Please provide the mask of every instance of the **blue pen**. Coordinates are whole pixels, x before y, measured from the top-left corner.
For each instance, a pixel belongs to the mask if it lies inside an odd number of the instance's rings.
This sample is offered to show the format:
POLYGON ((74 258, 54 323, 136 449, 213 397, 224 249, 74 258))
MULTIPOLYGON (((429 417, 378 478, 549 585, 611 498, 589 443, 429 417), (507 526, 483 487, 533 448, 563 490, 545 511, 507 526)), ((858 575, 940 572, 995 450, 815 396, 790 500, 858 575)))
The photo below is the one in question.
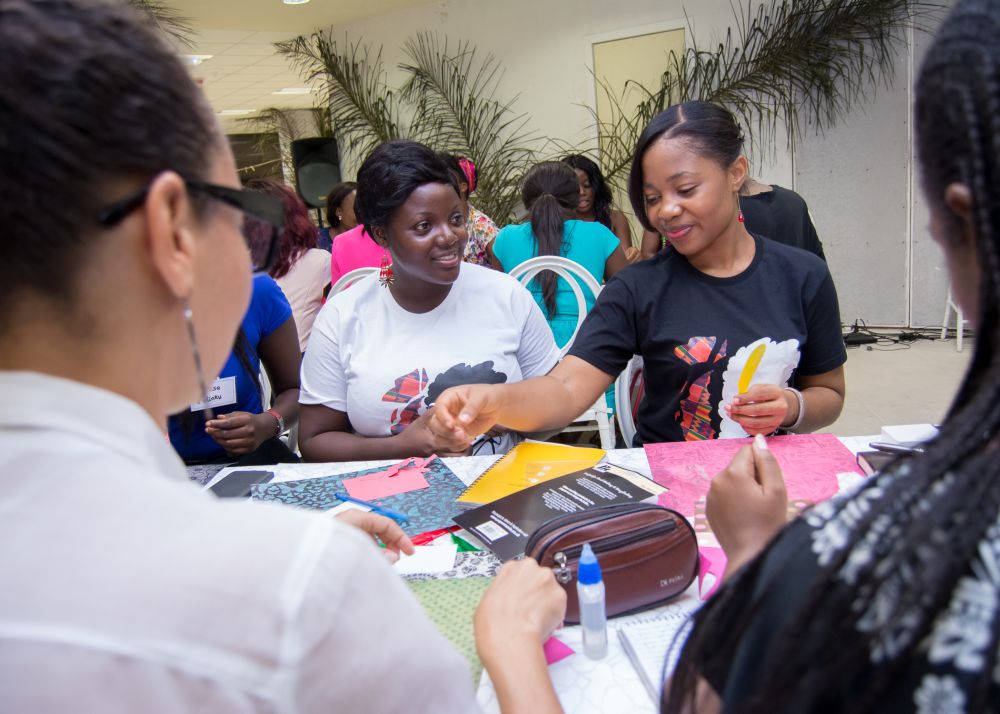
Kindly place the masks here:
POLYGON ((408 516, 376 504, 360 499, 352 497, 344 493, 334 493, 335 498, 343 502, 351 502, 368 508, 373 512, 387 517, 395 521, 402 526, 408 525, 409 521, 408 516))

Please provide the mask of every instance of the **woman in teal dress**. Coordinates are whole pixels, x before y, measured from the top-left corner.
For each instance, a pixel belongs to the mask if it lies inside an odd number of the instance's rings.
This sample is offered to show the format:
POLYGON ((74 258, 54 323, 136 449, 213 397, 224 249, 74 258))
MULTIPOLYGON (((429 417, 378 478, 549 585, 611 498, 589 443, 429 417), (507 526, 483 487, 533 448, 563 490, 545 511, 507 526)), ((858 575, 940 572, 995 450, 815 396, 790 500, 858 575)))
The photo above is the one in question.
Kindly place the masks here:
MULTIPOLYGON (((540 256, 561 256, 577 263, 602 284, 628 263, 617 236, 601 223, 574 220, 579 199, 579 187, 575 171, 563 162, 544 162, 534 166, 525 177, 522 189, 522 199, 530 214, 530 222, 506 226, 500 231, 492 245, 491 257, 494 267, 509 272, 529 259, 540 256)), ((558 346, 564 348, 573 336, 578 320, 578 305, 571 287, 553 272, 545 271, 528 285, 548 321, 558 346)), ((583 288, 589 312, 595 299, 579 280, 583 288)))

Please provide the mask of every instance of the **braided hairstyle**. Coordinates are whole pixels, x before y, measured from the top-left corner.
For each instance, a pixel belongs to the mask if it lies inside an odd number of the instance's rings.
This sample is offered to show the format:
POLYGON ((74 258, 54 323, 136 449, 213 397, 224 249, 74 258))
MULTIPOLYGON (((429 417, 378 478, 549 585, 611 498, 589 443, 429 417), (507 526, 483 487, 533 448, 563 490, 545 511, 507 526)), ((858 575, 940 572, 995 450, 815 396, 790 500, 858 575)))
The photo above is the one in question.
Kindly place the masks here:
POLYGON ((599 167, 595 162, 583 155, 575 154, 564 157, 562 161, 574 169, 582 171, 587 177, 589 183, 594 192, 594 199, 593 208, 596 221, 602 224, 610 230, 612 226, 612 194, 599 167))
MULTIPOLYGON (((530 215, 530 220, 537 256, 558 256, 562 254, 564 238, 564 226, 568 216, 574 216, 579 197, 579 184, 575 173, 567 163, 550 161, 537 164, 526 175, 522 188, 522 200, 530 215)), ((543 271, 537 278, 541 287, 543 300, 550 320, 556 313, 557 275, 551 271, 543 271)))
MULTIPOLYGON (((952 601, 987 531, 996 524, 1000 510, 1000 461, 997 450, 1000 418, 1000 123, 1000 6, 996 0, 960 0, 941 28, 924 61, 916 85, 915 131, 925 193, 935 215, 948 215, 943 199, 945 187, 958 181, 972 193, 972 219, 981 273, 976 352, 940 433, 923 454, 897 461, 882 475, 870 479, 852 498, 815 507, 812 517, 837 519, 842 541, 823 556, 801 607, 790 611, 774 633, 771 646, 762 652, 756 695, 745 701, 726 702, 727 712, 815 711, 839 691, 851 690, 853 712, 878 711, 895 681, 921 653, 920 646, 952 601)), ((726 584, 698 614, 662 711, 679 713, 694 700, 697 674, 713 671, 735 647, 766 593, 758 579, 771 547, 726 584)), ((996 709, 990 695, 1000 633, 997 617, 981 632, 981 676, 961 680, 967 712, 996 709)), ((946 228, 957 241, 962 228, 956 220, 946 228)))

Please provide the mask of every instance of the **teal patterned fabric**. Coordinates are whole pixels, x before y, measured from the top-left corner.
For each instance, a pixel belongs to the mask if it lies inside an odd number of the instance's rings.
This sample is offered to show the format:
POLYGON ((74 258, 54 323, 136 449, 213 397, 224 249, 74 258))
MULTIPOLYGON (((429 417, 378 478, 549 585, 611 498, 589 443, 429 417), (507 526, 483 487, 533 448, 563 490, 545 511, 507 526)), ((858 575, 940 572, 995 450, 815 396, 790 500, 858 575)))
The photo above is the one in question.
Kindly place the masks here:
MULTIPOLYGON (((378 499, 377 504, 406 515, 410 523, 402 529, 411 536, 428 531, 452 525, 452 518, 469 507, 455 502, 466 486, 438 457, 430 462, 424 475, 430 487, 378 499)), ((385 470, 385 465, 362 471, 332 476, 280 483, 259 484, 252 489, 251 495, 254 499, 279 502, 319 510, 328 510, 342 503, 333 494, 344 491, 342 484, 345 480, 385 470)))

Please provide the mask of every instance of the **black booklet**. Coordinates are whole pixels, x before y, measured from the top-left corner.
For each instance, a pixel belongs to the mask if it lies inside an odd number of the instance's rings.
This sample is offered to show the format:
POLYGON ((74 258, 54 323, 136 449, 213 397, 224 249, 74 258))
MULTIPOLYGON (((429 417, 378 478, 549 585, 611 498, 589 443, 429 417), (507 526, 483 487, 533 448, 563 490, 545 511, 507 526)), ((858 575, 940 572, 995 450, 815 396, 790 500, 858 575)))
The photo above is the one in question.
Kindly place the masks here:
POLYGON ((544 523, 561 515, 609 505, 653 501, 666 489, 641 475, 609 464, 601 464, 594 467, 546 481, 453 517, 454 522, 476 536, 503 561, 523 555, 525 546, 531 533, 544 523))

